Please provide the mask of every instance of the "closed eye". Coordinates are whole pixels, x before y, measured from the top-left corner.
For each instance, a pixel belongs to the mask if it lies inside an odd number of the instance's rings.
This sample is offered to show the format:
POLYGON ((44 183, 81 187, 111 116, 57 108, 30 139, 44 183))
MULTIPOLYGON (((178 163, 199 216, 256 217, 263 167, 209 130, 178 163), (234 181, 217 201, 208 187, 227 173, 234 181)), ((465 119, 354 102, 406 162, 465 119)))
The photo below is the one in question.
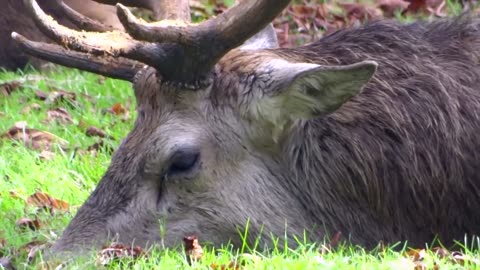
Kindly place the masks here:
POLYGON ((167 172, 167 175, 176 175, 190 172, 197 167, 200 159, 200 155, 199 151, 191 149, 184 149, 178 151, 174 154, 167 172))

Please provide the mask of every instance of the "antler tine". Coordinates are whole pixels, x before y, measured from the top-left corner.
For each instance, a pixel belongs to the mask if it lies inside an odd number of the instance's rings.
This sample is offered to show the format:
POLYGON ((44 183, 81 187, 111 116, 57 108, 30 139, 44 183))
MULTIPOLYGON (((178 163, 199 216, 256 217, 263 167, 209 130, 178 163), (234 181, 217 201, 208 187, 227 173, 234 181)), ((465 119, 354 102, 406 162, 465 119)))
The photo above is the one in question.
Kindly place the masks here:
POLYGON ((208 46, 212 47, 211 42, 227 51, 240 45, 249 38, 264 28, 289 4, 290 0, 244 0, 217 17, 194 26, 178 25, 169 25, 154 23, 145 23, 136 18, 127 8, 117 4, 117 11, 119 18, 129 34, 136 39, 152 42, 172 42, 180 44, 188 45, 193 42, 200 43, 209 39, 208 46))
POLYGON ((123 58, 105 57, 93 56, 86 54, 65 49, 58 45, 30 41, 18 33, 13 32, 12 37, 19 45, 26 52, 33 56, 59 64, 65 66, 79 69, 103 75, 108 77, 120 79, 132 82, 135 75, 144 65, 136 61, 123 58))
POLYGON ((129 35, 124 32, 118 31, 111 31, 102 33, 94 32, 78 32, 63 26, 59 24, 42 10, 35 0, 25 0, 25 5, 28 11, 33 15, 33 19, 41 31, 56 42, 70 48, 84 52, 87 52, 101 54, 109 54, 117 56, 122 52, 127 52, 132 50, 139 42, 132 39, 129 35))
POLYGON ((65 4, 62 0, 55 0, 55 4, 65 17, 75 25, 81 29, 86 31, 103 32, 118 30, 111 26, 104 25, 94 20, 87 17, 73 9, 69 6, 65 4))
POLYGON ((244 0, 217 17, 204 22, 198 25, 154 23, 146 23, 139 20, 126 8, 117 3, 117 13, 120 20, 127 32, 135 39, 151 42, 160 43, 172 43, 181 46, 184 57, 183 66, 181 70, 177 70, 175 74, 171 72, 166 76, 179 80, 195 80, 205 76, 218 61, 222 57, 231 50, 239 46, 255 34, 263 29, 289 4, 290 0, 244 0))
POLYGON ((137 7, 149 9, 153 11, 156 19, 160 20, 180 20, 184 21, 189 22, 191 21, 189 0, 122 0, 94 0, 94 1, 105 4, 114 5, 120 3, 126 6, 133 7, 137 7))
POLYGON ((165 56, 163 50, 158 45, 135 40, 126 33, 122 31, 117 30, 105 32, 82 32, 73 30, 59 24, 52 18, 43 12, 35 0, 25 0, 25 5, 39 29, 46 35, 52 39, 57 43, 62 45, 67 48, 86 53, 90 53, 94 55, 108 55, 117 57, 122 56, 126 58, 136 60, 155 67, 160 63, 165 56))
POLYGON ((290 0, 245 0, 217 17, 197 25, 190 25, 189 16, 174 12, 175 9, 188 10, 188 0, 172 0, 181 6, 165 5, 165 14, 176 14, 177 18, 182 20, 170 21, 166 20, 151 24, 138 20, 127 8, 117 3, 117 15, 128 33, 120 31, 96 32, 78 32, 60 25, 50 17, 44 13, 34 0, 25 0, 26 5, 38 27, 48 36, 58 43, 70 49, 95 55, 108 55, 136 60, 149 65, 157 69, 165 80, 198 85, 208 81, 209 74, 214 65, 230 50, 240 45, 261 30, 277 16, 288 4, 290 0))

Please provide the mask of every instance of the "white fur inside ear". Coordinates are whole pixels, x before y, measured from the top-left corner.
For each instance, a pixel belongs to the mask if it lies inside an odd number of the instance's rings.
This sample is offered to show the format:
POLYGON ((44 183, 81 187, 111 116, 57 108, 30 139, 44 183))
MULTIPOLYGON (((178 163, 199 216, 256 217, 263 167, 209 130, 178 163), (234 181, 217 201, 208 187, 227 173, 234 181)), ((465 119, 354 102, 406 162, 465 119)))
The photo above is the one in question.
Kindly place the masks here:
POLYGON ((260 93, 250 108, 250 112, 254 118, 273 124, 276 128, 283 130, 287 123, 297 119, 310 119, 332 113, 353 97, 359 94, 374 74, 377 68, 377 63, 372 61, 364 61, 349 65, 339 66, 323 66, 307 63, 290 63, 284 60, 272 60, 265 63, 259 71, 263 77, 267 77, 268 81, 261 83, 264 88, 260 87, 255 92, 260 93))
POLYGON ((269 72, 274 80, 278 82, 287 81, 292 79, 298 74, 315 68, 320 67, 320 65, 308 63, 291 63, 285 60, 279 59, 273 59, 263 64, 261 68, 267 72, 269 72))
POLYGON ((272 24, 269 24, 269 25, 246 41, 245 42, 240 48, 242 50, 250 50, 267 49, 271 49, 279 47, 278 39, 274 28, 272 24))

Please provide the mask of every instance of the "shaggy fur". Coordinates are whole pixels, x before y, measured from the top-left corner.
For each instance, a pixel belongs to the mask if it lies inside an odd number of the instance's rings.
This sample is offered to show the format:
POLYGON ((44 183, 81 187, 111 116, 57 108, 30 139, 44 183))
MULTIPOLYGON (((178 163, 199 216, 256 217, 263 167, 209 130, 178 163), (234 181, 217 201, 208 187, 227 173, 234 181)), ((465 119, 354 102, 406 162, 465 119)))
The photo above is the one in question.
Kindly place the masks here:
POLYGON ((463 17, 455 20, 443 20, 432 23, 416 23, 406 26, 393 22, 378 22, 360 28, 341 31, 329 36, 314 44, 290 50, 279 50, 280 55, 300 61, 328 64, 348 64, 368 59, 379 62, 378 72, 360 95, 354 98, 335 113, 318 120, 298 123, 284 148, 284 152, 298 177, 291 187, 294 195, 316 220, 324 222, 330 230, 350 233, 356 242, 371 245, 381 240, 389 241, 408 240, 413 244, 420 245, 437 237, 449 244, 453 239, 462 240, 465 234, 479 234, 480 215, 477 210, 480 205, 480 139, 478 135, 480 131, 480 21, 463 17))
MULTIPOLYGON (((99 243, 116 234, 120 241, 146 245, 161 241, 170 246, 179 243, 183 236, 193 233, 214 244, 231 243, 241 245, 238 229, 249 223, 249 243, 254 242, 256 235, 268 235, 301 235, 307 229, 312 240, 321 241, 327 235, 340 232, 354 243, 372 247, 381 240, 391 243, 406 240, 415 245, 422 245, 438 236, 446 244, 469 235, 478 234, 480 221, 480 177, 478 173, 480 166, 480 118, 480 70, 479 66, 480 46, 479 20, 463 17, 427 23, 422 22, 406 25, 390 21, 375 22, 361 27, 342 30, 311 44, 293 49, 233 50, 219 62, 212 76, 212 85, 200 91, 187 91, 172 84, 162 82, 161 75, 149 68, 139 73, 134 87, 138 105, 138 118, 133 130, 123 142, 112 160, 112 164, 97 188, 72 221, 54 250, 72 250, 83 244, 99 243), (284 64, 278 58, 293 63, 312 63, 326 65, 344 65, 372 59, 378 63, 378 71, 363 91, 334 112, 311 119, 298 119, 280 128, 264 121, 251 110, 263 101, 283 93, 282 83, 273 76, 271 63, 284 64), (179 153, 199 152, 201 158, 198 166, 182 174, 168 174, 169 168, 179 153), (166 234, 162 237, 158 231, 158 219, 166 222, 166 234)), ((284 112, 285 108, 272 108, 262 113, 284 112)), ((260 243, 268 244, 268 237, 260 243)))

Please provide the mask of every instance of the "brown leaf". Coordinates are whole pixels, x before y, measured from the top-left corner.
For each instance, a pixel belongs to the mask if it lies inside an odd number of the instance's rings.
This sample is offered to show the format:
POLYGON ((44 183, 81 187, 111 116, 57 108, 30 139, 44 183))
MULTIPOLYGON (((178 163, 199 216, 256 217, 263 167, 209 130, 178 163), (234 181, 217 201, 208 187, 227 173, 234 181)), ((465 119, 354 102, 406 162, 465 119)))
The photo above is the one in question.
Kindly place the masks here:
POLYGON ((4 96, 9 96, 12 92, 16 90, 22 86, 22 83, 18 81, 12 81, 8 82, 0 84, 0 94, 2 94, 4 96))
POLYGON ((57 109, 49 110, 47 112, 47 117, 46 121, 48 122, 57 121, 58 123, 65 124, 69 124, 73 122, 72 118, 66 109, 62 108, 55 108, 57 109))
POLYGON ((405 255, 411 258, 412 258, 413 261, 420 261, 424 259, 425 257, 426 252, 425 249, 412 249, 410 250, 405 252, 405 255))
POLYGON ((426 264, 420 261, 414 261, 414 268, 412 269, 417 270, 427 270, 427 266, 425 265, 426 264))
POLYGON ((54 143, 58 143, 63 149, 68 143, 68 142, 53 134, 48 132, 35 129, 28 128, 26 127, 27 123, 22 121, 23 122, 18 122, 11 128, 7 132, 0 136, 0 138, 14 140, 22 142, 27 147, 37 150, 52 150, 54 143))
POLYGON ((40 160, 49 161, 53 160, 55 157, 55 153, 51 152, 47 150, 43 150, 39 155, 40 160))
POLYGON ((241 269, 241 265, 237 264, 234 260, 227 265, 223 264, 222 265, 218 265, 215 263, 210 264, 210 268, 213 270, 237 270, 241 269))
POLYGON ((450 256, 450 252, 447 249, 439 247, 434 247, 433 249, 432 247, 432 252, 438 257, 441 259, 443 259, 450 256))
POLYGON ((48 96, 49 95, 45 92, 40 90, 36 90, 38 91, 35 91, 35 95, 37 99, 44 101, 47 100, 48 96))
POLYGON ((36 192, 26 199, 27 206, 31 206, 41 208, 46 210, 51 213, 55 212, 53 211, 58 211, 65 212, 69 210, 69 205, 67 202, 60 200, 56 199, 52 197, 46 193, 40 192, 36 192))
POLYGON ((46 245, 47 242, 42 240, 37 240, 35 239, 20 247, 19 250, 20 251, 28 253, 32 249, 38 246, 41 246, 46 245))
POLYGON ((19 199, 23 200, 23 198, 16 192, 12 190, 10 191, 9 192, 9 193, 12 199, 13 198, 15 199, 19 199))
POLYGON ((86 135, 90 137, 96 137, 113 139, 113 137, 106 134, 105 132, 98 128, 93 126, 92 126, 86 129, 86 135))
POLYGON ((21 111, 22 114, 28 114, 33 110, 37 111, 41 109, 41 106, 39 104, 35 103, 32 104, 24 107, 21 111))
POLYGON ((123 121, 127 121, 130 117, 130 115, 128 109, 129 104, 127 102, 127 106, 125 106, 120 103, 115 103, 111 108, 102 110, 102 114, 104 114, 109 113, 117 116, 121 116, 121 120, 123 121))
POLYGON ((28 264, 32 263, 35 258, 38 254, 38 253, 51 245, 49 244, 52 244, 42 240, 33 240, 21 247, 20 248, 19 250, 28 254, 27 257, 27 264, 28 264))
POLYGON ((47 104, 58 104, 59 102, 63 102, 67 101, 68 102, 73 103, 76 101, 77 97, 76 93, 70 92, 65 90, 54 88, 49 88, 54 91, 49 93, 47 98, 46 101, 47 104))
POLYGON ((105 266, 117 260, 122 258, 137 259, 141 257, 146 255, 142 248, 137 246, 133 247, 124 245, 122 244, 114 243, 109 246, 104 248, 100 251, 98 255, 97 260, 101 265, 105 266))
POLYGON ((29 229, 34 231, 40 228, 41 225, 39 220, 37 219, 33 220, 29 218, 21 218, 16 222, 16 226, 22 230, 29 229))
POLYGON ((114 152, 114 150, 110 145, 106 145, 104 141, 103 140, 99 140, 101 141, 95 143, 87 148, 88 151, 97 153, 99 151, 103 149, 101 148, 105 149, 106 153, 108 153, 110 154, 114 152))
POLYGON ((13 265, 11 261, 11 258, 7 257, 4 257, 0 258, 0 269, 7 270, 14 270, 16 269, 13 265))
POLYGON ((432 14, 439 17, 443 17, 447 15, 443 13, 446 6, 446 4, 445 0, 405 0, 411 4, 407 7, 407 9, 402 13, 419 14, 423 13, 426 14, 432 14))
POLYGON ((203 254, 203 250, 198 241, 197 237, 192 235, 193 236, 187 236, 183 238, 184 245, 185 251, 187 255, 187 260, 190 265, 194 262, 200 260, 203 254))
POLYGON ((111 111, 116 115, 119 115, 127 113, 129 111, 120 103, 116 103, 111 107, 111 111))
POLYGON ((342 234, 339 230, 330 240, 330 242, 321 246, 319 252, 322 254, 326 254, 330 252, 335 248, 337 247, 340 242, 342 237, 342 234))
POLYGON ((458 251, 452 251, 451 254, 452 262, 453 262, 462 266, 465 266, 465 264, 470 265, 479 265, 480 263, 480 262, 477 258, 470 256, 464 254, 458 251))
POLYGON ((377 7, 381 9, 383 12, 384 17, 390 18, 394 17, 396 12, 403 12, 409 5, 409 3, 403 0, 381 0, 379 1, 378 2, 377 7))
POLYGON ((345 11, 346 15, 350 22, 350 25, 352 25, 352 21, 368 21, 382 18, 382 12, 378 9, 370 7, 355 3, 339 3, 338 5, 342 7, 345 11))

